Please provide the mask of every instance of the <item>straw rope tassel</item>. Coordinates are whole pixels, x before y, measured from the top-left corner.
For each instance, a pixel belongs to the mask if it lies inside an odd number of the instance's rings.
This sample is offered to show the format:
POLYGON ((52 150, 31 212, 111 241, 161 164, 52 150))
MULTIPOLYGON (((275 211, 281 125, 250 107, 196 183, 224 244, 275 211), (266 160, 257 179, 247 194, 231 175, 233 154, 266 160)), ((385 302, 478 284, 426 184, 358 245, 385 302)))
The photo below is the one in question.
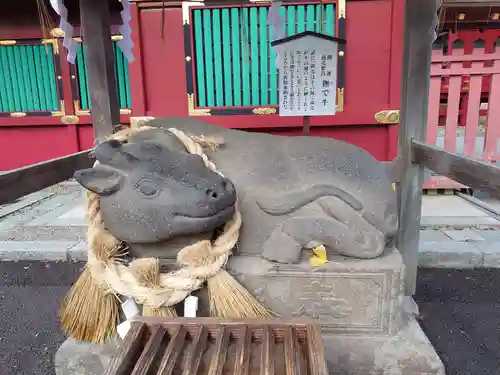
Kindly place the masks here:
MULTIPOLYGON (((60 313, 62 330, 77 340, 102 343, 109 337, 113 337, 116 332, 116 327, 119 316, 119 300, 106 285, 98 284, 92 274, 88 263, 77 281, 72 287, 63 301, 60 313)), ((95 255, 103 263, 119 254, 120 242, 102 229, 102 221, 98 196, 90 191, 86 191, 86 209, 89 226, 88 231, 89 244, 95 255)))

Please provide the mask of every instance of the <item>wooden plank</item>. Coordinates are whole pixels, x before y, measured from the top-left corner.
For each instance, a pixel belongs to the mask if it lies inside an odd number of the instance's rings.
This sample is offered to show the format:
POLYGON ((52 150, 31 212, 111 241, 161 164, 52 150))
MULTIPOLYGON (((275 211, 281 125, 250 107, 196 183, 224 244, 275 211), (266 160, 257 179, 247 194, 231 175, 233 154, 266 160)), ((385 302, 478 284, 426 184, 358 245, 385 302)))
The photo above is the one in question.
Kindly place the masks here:
POLYGON ((90 95, 91 97, 91 113, 93 121, 95 139, 101 141, 114 132, 115 126, 120 125, 120 114, 118 100, 117 86, 114 68, 114 60, 113 47, 111 39, 110 24, 110 17, 109 2, 101 0, 80 0, 81 26, 83 30, 83 36, 86 59, 86 63, 90 95))
POLYGON ((431 76, 445 76, 460 77, 464 75, 479 75, 481 76, 489 74, 495 74, 500 73, 500 67, 487 67, 473 68, 460 66, 456 66, 451 68, 443 68, 437 65, 433 65, 432 69, 430 73, 431 76))
POLYGON ((146 375, 153 371, 151 371, 151 367, 156 357, 159 348, 167 333, 167 330, 162 326, 156 326, 147 343, 132 372, 132 375, 146 375))
MULTIPOLYGON (((486 126, 484 153, 486 160, 495 161, 498 154, 498 143, 500 136, 500 106, 497 104, 500 103, 500 74, 493 74, 491 77, 491 82, 488 103, 490 104, 488 110, 488 118, 486 126)), ((500 60, 494 61, 494 67, 499 68, 500 70, 500 60)))
POLYGON ((295 332, 293 327, 286 327, 284 334, 285 365, 286 371, 286 375, 300 375, 300 364, 297 351, 296 344, 296 339, 295 332))
POLYGON ((234 375, 248 375, 249 370, 251 350, 252 340, 252 332, 248 327, 244 326, 242 328, 242 335, 238 341, 238 346, 236 354, 235 359, 234 375))
MULTIPOLYGON (((472 76, 470 79, 467 110, 466 125, 466 130, 464 142, 464 154, 470 156, 475 156, 476 152, 476 143, 478 131, 481 93, 482 85, 482 76, 472 76)), ((481 62, 472 62, 472 68, 479 68, 484 64, 481 62)))
POLYGON ((260 60, 260 66, 259 70, 260 78, 260 85, 261 89, 260 92, 261 96, 259 104, 262 105, 269 105, 269 62, 268 56, 270 48, 270 41, 267 40, 267 35, 269 31, 269 27, 267 23, 267 14, 268 10, 265 6, 258 9, 259 13, 259 38, 260 52, 258 52, 260 60))
MULTIPOLYGON (((203 45, 204 44, 203 27, 195 27, 194 30, 194 39, 193 37, 195 54, 196 74, 196 93, 197 103, 199 107, 206 107, 207 103, 206 95, 205 82, 206 77, 205 72, 205 60, 203 57, 204 50, 203 45)), ((210 10, 195 9, 193 12, 194 24, 197 25, 203 25, 202 16, 202 12, 210 10)))
POLYGON ((250 29, 248 25, 250 21, 249 16, 249 7, 244 7, 240 9, 241 14, 239 20, 241 26, 237 27, 241 30, 240 40, 241 46, 241 70, 242 80, 241 78, 242 86, 242 106, 251 106, 251 92, 250 69, 251 63, 250 36, 250 29))
POLYGON ((411 139, 424 141, 426 137, 426 127, 428 108, 429 84, 430 66, 432 50, 431 31, 436 14, 436 0, 406 0, 405 13, 405 29, 403 41, 404 51, 403 56, 401 98, 401 122, 399 132, 399 155, 402 159, 402 163, 404 172, 398 189, 399 201, 399 228, 397 236, 397 245, 403 256, 406 268, 405 281, 405 295, 414 295, 415 289, 418 261, 418 254, 420 227, 420 215, 422 198, 423 172, 423 167, 412 163, 411 146, 411 139))
POLYGON ((431 77, 430 82, 429 105, 427 123, 427 134, 426 138, 428 143, 432 144, 436 144, 438 134, 439 124, 440 96, 441 98, 441 77, 431 77))
POLYGON ((256 106, 260 105, 260 90, 268 88, 260 88, 259 50, 259 46, 258 13, 258 9, 255 7, 251 7, 249 11, 250 11, 250 68, 250 73, 251 81, 250 79, 251 95, 251 105, 256 106))
POLYGON ((241 57, 243 53, 241 49, 244 45, 234 41, 241 41, 240 30, 246 28, 242 24, 240 27, 240 9, 235 7, 231 8, 231 33, 232 47, 231 51, 232 57, 232 68, 231 72, 233 81, 233 94, 234 106, 241 106, 242 102, 242 85, 241 76, 242 68, 241 57))
POLYGON ((412 144, 412 158, 414 163, 419 164, 428 168, 441 175, 449 178, 472 188, 483 189, 500 197, 500 168, 492 164, 480 160, 446 151, 413 139, 412 144))
POLYGON ((14 170, 0 175, 0 205, 6 204, 26 195, 30 194, 71 178, 72 178, 75 171, 80 169, 89 168, 93 165, 93 161, 89 157, 90 150, 89 150, 50 160, 14 170))
POLYGON ((214 67, 213 54, 213 45, 214 47, 212 36, 212 24, 211 9, 203 9, 203 31, 205 48, 204 51, 204 57, 203 61, 205 65, 205 70, 206 76, 205 80, 207 93, 207 100, 206 104, 209 108, 215 106, 215 74, 217 74, 214 67))
POLYGON ((215 72, 215 105, 221 107, 226 105, 224 101, 224 82, 223 77, 224 73, 222 57, 222 39, 221 20, 220 9, 211 9, 212 32, 213 44, 214 72, 215 72))
MULTIPOLYGON (((456 151, 457 134, 457 130, 460 107, 462 75, 449 77, 447 109, 445 127, 444 148, 449 151, 456 151)), ((451 70, 452 72, 461 67, 463 63, 451 63, 451 70)), ((457 54, 463 54, 463 50, 453 51, 457 54)))
POLYGON ((497 6, 498 4, 498 0, 443 0, 443 1, 442 5, 447 7, 460 6, 460 7, 467 6, 497 6))
POLYGON ((262 329, 263 330, 262 337, 261 347, 260 370, 260 375, 275 375, 275 340, 274 335, 269 326, 265 325, 262 329))
POLYGON ((198 331, 196 335, 193 339, 192 345, 189 351, 188 356, 186 360, 186 366, 183 372, 183 375, 196 375, 199 367, 205 346, 207 342, 208 336, 208 331, 202 324, 198 329, 198 331))
POLYGON ((307 346, 309 358, 308 359, 309 370, 309 374, 320 375, 328 375, 328 371, 325 360, 325 355, 321 337, 321 331, 319 325, 308 325, 306 330, 307 334, 307 346))
POLYGON ((221 375, 222 373, 223 367, 226 361, 226 358, 229 347, 230 331, 225 326, 220 326, 218 334, 214 347, 212 358, 208 372, 208 375, 221 375))
MULTIPOLYGON (((222 16, 223 46, 224 82, 223 86, 224 90, 224 100, 225 106, 233 106, 233 80, 231 56, 231 40, 230 17, 230 8, 226 8, 221 11, 222 16)), ((205 63, 203 60, 200 65, 204 65, 205 63)), ((196 26, 195 29, 196 32, 196 26)))
POLYGON ((167 375, 171 375, 175 367, 176 362, 179 355, 183 348, 186 335, 187 332, 184 327, 180 326, 176 332, 169 343, 162 359, 159 366, 158 374, 167 375))
POLYGON ((461 56, 451 55, 443 55, 441 51, 435 49, 432 54, 432 62, 472 62, 476 61, 477 62, 490 61, 500 59, 500 50, 490 54, 482 53, 478 53, 474 52, 473 54, 469 54, 461 56))
POLYGON ((103 375, 129 375, 134 366, 142 351, 142 340, 147 331, 147 325, 139 322, 133 322, 130 329, 120 347, 120 349, 116 356, 115 356, 103 375))
MULTIPOLYGON (((269 324, 270 319, 259 318, 228 320, 221 320, 220 318, 208 317, 197 317, 197 319, 180 317, 173 319, 167 319, 160 317, 139 316, 131 319, 133 321, 138 321, 143 322, 149 325, 153 325, 160 324, 166 326, 175 326, 182 325, 187 328, 192 329, 190 328, 197 329, 201 325, 208 327, 218 325, 241 327, 244 325, 250 327, 255 327, 269 324)), ((300 317, 301 318, 295 318, 279 319, 278 321, 280 326, 286 326, 293 325, 298 330, 305 329, 306 325, 315 324, 317 323, 317 319, 300 317)))

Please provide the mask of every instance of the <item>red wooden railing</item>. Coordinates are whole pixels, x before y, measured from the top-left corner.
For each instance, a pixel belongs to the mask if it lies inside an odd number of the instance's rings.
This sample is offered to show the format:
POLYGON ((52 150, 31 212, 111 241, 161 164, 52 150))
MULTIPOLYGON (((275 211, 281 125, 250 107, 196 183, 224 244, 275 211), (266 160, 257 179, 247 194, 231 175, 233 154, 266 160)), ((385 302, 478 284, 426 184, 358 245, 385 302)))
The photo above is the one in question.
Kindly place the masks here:
MULTIPOLYGON (((450 33, 445 37, 436 42, 435 46, 445 50, 445 54, 450 54, 454 51, 462 51, 466 55, 472 54, 476 48, 483 49, 487 53, 493 53, 500 44, 500 29, 469 29, 467 30, 460 30, 450 33)), ((468 93, 470 82, 470 76, 465 76, 462 81, 461 98, 458 123, 459 126, 465 126, 467 114, 467 109, 468 93)), ((490 81, 484 76, 481 92, 481 101, 482 105, 480 113, 483 117, 486 113, 486 108, 490 81)), ((441 98, 445 100, 448 90, 448 77, 444 77, 441 89, 441 98)), ((446 117, 446 105, 442 104, 440 110, 440 123, 444 124, 446 117)), ((484 67, 490 67, 492 62, 487 60, 484 67)), ((465 62, 464 65, 470 67, 471 62, 465 62)))
MULTIPOLYGON (((471 54, 464 54, 464 50, 453 50, 451 55, 444 55, 442 51, 435 50, 432 57, 427 134, 427 144, 443 146, 445 150, 464 154, 468 156, 478 157, 484 161, 495 162, 500 159, 498 153, 498 141, 500 137, 500 47, 488 54, 484 49, 474 48, 471 54), (444 81, 447 83, 446 100, 446 114, 444 125, 439 122, 444 81), (484 85, 488 85, 487 107, 481 104, 481 97, 484 92, 484 85), (463 102, 463 82, 466 78, 468 80, 467 101, 463 102), (459 114, 461 110, 465 115, 463 123, 465 131, 459 129, 459 114), (480 120, 484 115, 486 120, 484 124, 480 126, 480 120), (440 142, 443 137, 439 136, 444 130, 444 142, 440 142), (461 100, 467 107, 461 109, 461 100), (482 151, 478 153, 477 149, 482 147, 482 151)), ((464 188, 465 186, 445 177, 434 176, 424 185, 424 189, 452 188, 464 188)))

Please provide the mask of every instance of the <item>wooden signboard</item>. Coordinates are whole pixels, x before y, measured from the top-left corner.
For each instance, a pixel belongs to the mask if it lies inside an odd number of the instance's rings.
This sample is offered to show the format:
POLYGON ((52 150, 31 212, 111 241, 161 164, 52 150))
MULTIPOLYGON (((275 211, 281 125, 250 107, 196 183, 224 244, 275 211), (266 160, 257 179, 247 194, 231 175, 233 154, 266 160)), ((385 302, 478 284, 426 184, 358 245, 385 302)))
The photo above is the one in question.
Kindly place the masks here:
POLYGON ((332 115, 336 114, 337 67, 338 44, 345 42, 341 39, 310 31, 300 33, 274 41, 272 45, 275 49, 279 74, 279 116, 307 116, 332 115))

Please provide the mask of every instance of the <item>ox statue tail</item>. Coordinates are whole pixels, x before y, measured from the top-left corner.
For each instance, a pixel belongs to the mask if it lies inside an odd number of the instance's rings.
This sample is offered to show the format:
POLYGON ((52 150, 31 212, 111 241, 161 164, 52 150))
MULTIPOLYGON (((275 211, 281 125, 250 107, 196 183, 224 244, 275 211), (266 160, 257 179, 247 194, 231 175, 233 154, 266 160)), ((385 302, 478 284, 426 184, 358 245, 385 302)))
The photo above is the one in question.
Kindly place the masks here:
POLYGON ((281 195, 275 195, 259 197, 255 198, 256 203, 262 211, 274 216, 279 216, 291 213, 323 196, 333 196, 342 200, 352 208, 357 211, 361 211, 363 208, 363 204, 353 196, 344 190, 328 185, 318 184, 304 189, 290 190, 281 195))

